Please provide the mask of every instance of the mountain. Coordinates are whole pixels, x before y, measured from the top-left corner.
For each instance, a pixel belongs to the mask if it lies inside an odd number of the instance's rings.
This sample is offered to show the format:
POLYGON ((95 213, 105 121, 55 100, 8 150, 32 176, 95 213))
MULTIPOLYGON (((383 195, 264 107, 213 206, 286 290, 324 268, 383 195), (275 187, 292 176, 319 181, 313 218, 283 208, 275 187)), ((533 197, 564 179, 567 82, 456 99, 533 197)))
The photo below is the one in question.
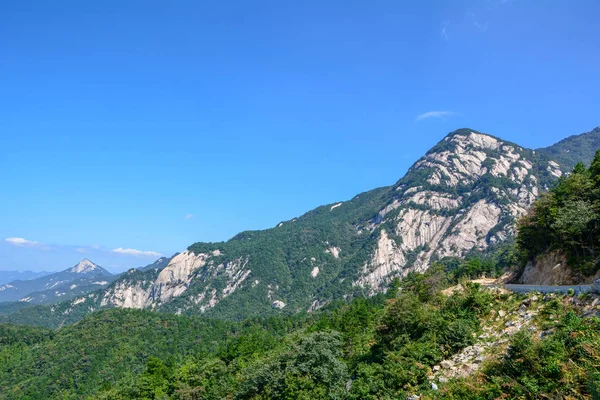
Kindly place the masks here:
POLYGON ((154 262, 146 266, 137 268, 140 271, 144 271, 156 269, 157 270, 161 270, 168 265, 172 258, 179 254, 180 253, 178 253, 171 257, 161 257, 154 262))
POLYGON ((29 280, 39 278, 48 275, 52 274, 54 272, 40 271, 13 271, 7 270, 9 271, 0 271, 0 285, 13 281, 18 280, 29 280))
POLYGON ((588 162, 592 160, 597 149, 600 149, 600 127, 596 127, 593 131, 578 135, 574 135, 562 140, 551 146, 544 149, 538 149, 538 151, 544 153, 546 157, 555 161, 562 165, 569 170, 573 168, 577 162, 588 162))
MULTIPOLYGON (((471 129, 460 129, 449 134, 413 165, 402 179, 392 185, 360 194, 351 199, 319 207, 303 215, 266 230, 242 232, 226 242, 193 244, 176 256, 162 269, 130 270, 103 289, 48 308, 35 308, 36 319, 52 326, 76 321, 93 310, 116 307, 145 309, 184 314, 203 314, 220 318, 241 319, 251 316, 313 311, 334 300, 373 295, 382 291, 394 277, 402 278, 412 271, 423 272, 436 260, 446 257, 464 256, 473 252, 485 252, 514 237, 516 219, 524 215, 534 200, 573 168, 574 160, 589 162, 596 149, 588 148, 600 140, 600 129, 568 138, 548 148, 532 150, 471 129)), ((32 310, 21 309, 8 316, 7 321, 31 321, 32 310)))
POLYGON ((84 259, 72 267, 63 271, 47 275, 36 279, 28 280, 16 280, 0 286, 0 302, 17 301, 25 302, 33 304, 44 304, 53 303, 60 300, 66 300, 78 295, 86 293, 105 286, 115 278, 111 273, 87 259, 84 259))

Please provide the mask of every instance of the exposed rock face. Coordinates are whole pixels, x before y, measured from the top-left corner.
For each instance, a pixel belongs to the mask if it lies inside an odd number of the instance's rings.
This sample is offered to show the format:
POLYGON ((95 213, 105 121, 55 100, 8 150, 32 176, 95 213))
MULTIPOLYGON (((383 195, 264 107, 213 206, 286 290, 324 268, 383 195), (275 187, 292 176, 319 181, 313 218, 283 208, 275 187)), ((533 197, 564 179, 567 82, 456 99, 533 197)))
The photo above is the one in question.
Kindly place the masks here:
POLYGON ((206 254, 195 255, 187 251, 175 257, 160 273, 153 286, 156 299, 163 303, 169 301, 171 298, 180 296, 185 292, 193 276, 194 272, 205 265, 210 255, 206 254))
POLYGON ((363 269, 363 275, 354 284, 358 286, 365 286, 375 288, 384 282, 396 272, 401 271, 406 261, 404 254, 392 239, 389 238, 385 230, 381 230, 377 246, 370 263, 365 265, 363 269))
POLYGON ((329 247, 325 252, 332 255, 335 259, 339 258, 339 257, 341 250, 339 247, 331 246, 333 247, 329 247))
POLYGON ((488 246, 487 235, 500 221, 499 220, 502 210, 497 204, 489 202, 485 200, 480 200, 471 207, 459 220, 456 226, 442 244, 441 256, 449 256, 460 255, 474 248, 482 250, 488 246))
POLYGON ((220 291, 208 285, 202 293, 188 298, 189 303, 200 306, 202 311, 215 306, 219 301, 235 292, 246 280, 252 272, 246 268, 247 260, 238 259, 216 265, 213 259, 221 255, 219 251, 196 254, 188 250, 174 257, 171 261, 158 275, 154 281, 147 281, 135 279, 130 280, 124 279, 116 282, 104 295, 101 302, 101 306, 112 306, 128 308, 155 308, 185 294, 194 278, 209 283, 218 276, 222 276, 226 278, 225 286, 220 291))
POLYGON ((76 273, 88 273, 99 269, 99 266, 87 259, 83 259, 83 260, 69 270, 69 272, 76 273))
POLYGON ((126 281, 118 281, 113 288, 112 288, 106 293, 101 302, 101 306, 106 306, 111 305, 116 307, 129 308, 145 308, 150 303, 152 291, 147 288, 147 282, 142 281, 131 284, 126 281))
POLYGON ((534 262, 529 262, 523 271, 518 283, 526 284, 549 285, 568 285, 575 284, 571 269, 567 267, 565 256, 557 252, 552 252, 537 258, 534 262))
MULTIPOLYGON (((491 244, 504 240, 514 233, 514 221, 524 214, 543 188, 539 186, 542 179, 536 176, 534 153, 485 134, 463 131, 446 138, 409 170, 406 177, 397 184, 395 189, 398 194, 392 201, 381 209, 377 217, 368 228, 375 232, 380 225, 392 227, 391 231, 382 230, 376 247, 354 284, 369 288, 372 293, 380 290, 395 276, 402 277, 411 271, 424 271, 434 259, 449 256, 462 256, 473 249, 484 250, 491 244), (420 176, 420 182, 415 185, 412 176, 420 176)), ((560 166, 554 162, 548 162, 545 167, 550 171, 560 171, 560 166)))
POLYGON ((272 306, 278 309, 283 309, 286 305, 285 303, 279 300, 277 300, 272 303, 272 306))

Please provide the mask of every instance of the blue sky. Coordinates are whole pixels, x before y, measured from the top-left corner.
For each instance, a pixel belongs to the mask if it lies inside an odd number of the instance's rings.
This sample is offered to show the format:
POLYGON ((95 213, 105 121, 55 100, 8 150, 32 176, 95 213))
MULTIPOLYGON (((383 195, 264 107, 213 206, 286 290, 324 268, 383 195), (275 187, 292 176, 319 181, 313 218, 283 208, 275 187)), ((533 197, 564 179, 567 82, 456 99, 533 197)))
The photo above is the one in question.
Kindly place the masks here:
POLYGON ((396 182, 417 158, 454 128, 469 127, 531 147, 541 147, 600 125, 600 37, 598 30, 600 2, 588 0, 570 1, 481 0, 465 1, 120 1, 58 1, 0 2, 0 239, 0 269, 60 270, 86 256, 113 271, 148 264, 160 254, 170 255, 197 241, 222 241, 242 230, 268 228, 323 204, 347 199, 360 192, 396 182))

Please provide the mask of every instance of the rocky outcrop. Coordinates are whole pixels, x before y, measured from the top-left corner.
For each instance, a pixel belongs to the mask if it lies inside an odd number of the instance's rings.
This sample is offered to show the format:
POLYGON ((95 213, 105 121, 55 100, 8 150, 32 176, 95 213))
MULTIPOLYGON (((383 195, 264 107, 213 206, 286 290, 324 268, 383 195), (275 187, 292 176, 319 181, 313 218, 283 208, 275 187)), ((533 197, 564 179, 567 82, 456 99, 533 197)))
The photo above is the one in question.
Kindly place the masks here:
POLYGON ((471 207, 464 215, 459 217, 455 227, 446 238, 441 245, 440 256, 454 256, 461 255, 474 248, 478 250, 484 250, 488 245, 488 234, 500 221, 500 217, 502 210, 497 204, 484 200, 480 200, 471 207))
POLYGON ((196 271, 204 266, 212 254, 206 254, 202 253, 197 255, 189 251, 185 251, 174 258, 160 273, 152 287, 153 294, 153 300, 163 303, 170 301, 174 297, 180 296, 185 292, 191 281, 196 271))
POLYGON ((363 266, 362 275, 353 285, 367 287, 374 291, 386 283, 394 276, 398 274, 406 263, 403 252, 396 244, 393 239, 389 238, 386 230, 381 230, 377 246, 371 260, 363 266))
POLYGON ((533 262, 528 262, 517 282, 517 283, 543 285, 568 285, 576 283, 571 270, 567 265, 566 259, 564 255, 558 252, 550 252, 539 257, 533 262))
POLYGON ((505 351, 508 345, 509 338, 522 329, 539 330, 534 323, 534 319, 540 311, 541 305, 538 296, 532 295, 522 301, 518 309, 508 312, 502 309, 497 310, 493 309, 491 317, 483 327, 483 333, 479 335, 475 344, 467 347, 432 368, 432 373, 428 377, 431 381, 446 382, 450 379, 464 377, 476 372, 489 358, 497 357, 505 351))
MULTIPOLYGON (((393 228, 379 237, 377 246, 354 284, 370 288, 371 292, 379 290, 394 276, 403 276, 412 271, 425 271, 434 259, 449 256, 462 256, 474 249, 484 252, 491 244, 503 241, 515 232, 514 221, 524 214, 543 189, 540 185, 542 179, 536 175, 534 152, 477 132, 462 131, 446 138, 410 169, 405 178, 398 183, 395 189, 399 194, 380 210, 376 219, 367 228, 375 232, 379 226, 384 225, 393 228)), ((560 165, 548 162, 547 167, 556 170, 560 165)))
POLYGON ((113 287, 109 289, 102 299, 100 304, 102 307, 111 306, 125 308, 134 308, 141 309, 151 305, 153 300, 151 287, 148 287, 147 282, 141 281, 133 283, 126 281, 118 281, 113 287))
POLYGON ((175 298, 183 296, 192 284, 205 286, 200 294, 187 297, 188 306, 199 306, 200 310, 204 311, 215 306, 219 301, 234 293, 246 280, 251 275, 251 270, 245 268, 247 264, 247 259, 237 259, 216 264, 213 259, 221 255, 220 251, 216 250, 210 253, 202 253, 196 254, 190 251, 186 251, 174 257, 168 265, 162 270, 154 281, 148 281, 136 279, 123 279, 115 283, 102 297, 101 306, 111 306, 129 308, 155 308, 170 302, 175 298), (218 290, 211 285, 216 277, 222 277, 226 280, 224 287, 218 290))
POLYGON ((69 268, 69 272, 74 273, 94 273, 92 272, 97 271, 101 268, 98 265, 92 262, 86 258, 82 260, 76 265, 70 269, 69 268))

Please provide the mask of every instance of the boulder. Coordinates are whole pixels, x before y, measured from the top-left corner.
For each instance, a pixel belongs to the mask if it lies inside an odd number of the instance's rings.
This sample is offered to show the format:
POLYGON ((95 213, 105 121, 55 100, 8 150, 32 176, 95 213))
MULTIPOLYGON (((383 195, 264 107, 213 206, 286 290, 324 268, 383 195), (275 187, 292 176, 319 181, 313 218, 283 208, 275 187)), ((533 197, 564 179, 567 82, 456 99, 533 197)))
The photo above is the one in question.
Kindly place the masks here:
POLYGON ((275 308, 279 309, 283 309, 286 305, 283 301, 277 300, 276 300, 272 302, 272 306, 275 308))

